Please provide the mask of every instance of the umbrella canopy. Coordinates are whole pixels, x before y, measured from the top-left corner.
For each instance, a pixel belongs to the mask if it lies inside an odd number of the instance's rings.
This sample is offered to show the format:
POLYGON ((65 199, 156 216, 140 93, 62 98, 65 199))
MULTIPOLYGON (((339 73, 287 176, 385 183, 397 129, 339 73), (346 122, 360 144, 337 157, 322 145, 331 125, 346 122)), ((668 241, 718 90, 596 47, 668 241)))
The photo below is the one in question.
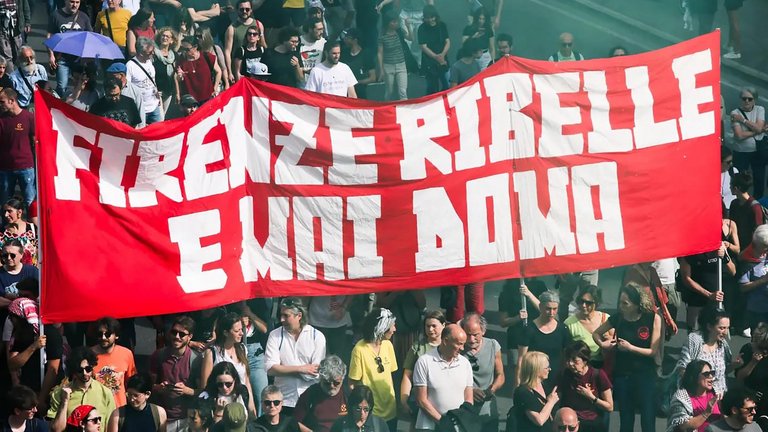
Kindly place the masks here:
POLYGON ((55 34, 43 43, 54 52, 73 55, 82 58, 105 59, 124 59, 122 50, 109 38, 97 33, 85 31, 72 31, 68 32, 55 34))

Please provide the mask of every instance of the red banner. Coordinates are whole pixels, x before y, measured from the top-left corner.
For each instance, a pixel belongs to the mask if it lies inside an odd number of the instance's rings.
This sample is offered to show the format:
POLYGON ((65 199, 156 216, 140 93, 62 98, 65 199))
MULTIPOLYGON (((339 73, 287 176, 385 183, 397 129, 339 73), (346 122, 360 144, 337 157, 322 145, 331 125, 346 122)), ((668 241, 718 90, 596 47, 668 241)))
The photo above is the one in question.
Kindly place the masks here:
POLYGON ((106 314, 121 317, 175 313, 265 296, 350 294, 456 284, 602 268, 708 251, 719 245, 719 34, 714 33, 657 51, 628 57, 560 63, 506 58, 462 86, 446 92, 396 104, 345 99, 244 80, 185 119, 169 121, 138 130, 76 110, 43 93, 36 93, 43 240, 42 313, 46 322, 90 320, 106 314))

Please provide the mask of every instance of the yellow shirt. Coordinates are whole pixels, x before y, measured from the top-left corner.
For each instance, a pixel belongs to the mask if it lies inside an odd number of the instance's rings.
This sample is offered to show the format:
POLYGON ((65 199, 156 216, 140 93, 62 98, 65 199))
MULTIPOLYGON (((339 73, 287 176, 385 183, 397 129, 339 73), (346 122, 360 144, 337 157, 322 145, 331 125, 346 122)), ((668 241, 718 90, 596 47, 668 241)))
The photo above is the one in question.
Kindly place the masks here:
MULTIPOLYGON (((128 23, 133 14, 127 9, 121 8, 115 11, 110 11, 109 15, 112 32, 113 41, 122 48, 124 48, 126 44, 126 35, 128 28, 128 23)), ((103 10, 98 13, 96 20, 96 28, 95 30, 105 36, 110 37, 109 26, 106 19, 105 10, 103 10)))
POLYGON ((294 8, 292 9, 300 8, 304 8, 305 6, 304 0, 286 0, 283 4, 283 8, 294 8))
POLYGON ((352 352, 349 373, 349 379, 360 381, 371 389, 375 400, 373 414, 386 421, 393 419, 396 415, 396 401, 392 375, 398 368, 394 350, 391 342, 387 340, 382 341, 379 354, 384 371, 379 373, 379 366, 376 360, 376 355, 370 345, 364 340, 360 340, 355 346, 352 352))
MULTIPOLYGON (((107 419, 112 412, 116 407, 113 395, 110 390, 94 379, 93 378, 87 391, 80 389, 72 391, 67 407, 67 418, 79 405, 91 405, 97 408, 103 419, 107 419)), ((62 383, 52 389, 50 400, 50 407, 45 417, 54 419, 61 404, 61 388, 69 383, 66 378, 62 383)))

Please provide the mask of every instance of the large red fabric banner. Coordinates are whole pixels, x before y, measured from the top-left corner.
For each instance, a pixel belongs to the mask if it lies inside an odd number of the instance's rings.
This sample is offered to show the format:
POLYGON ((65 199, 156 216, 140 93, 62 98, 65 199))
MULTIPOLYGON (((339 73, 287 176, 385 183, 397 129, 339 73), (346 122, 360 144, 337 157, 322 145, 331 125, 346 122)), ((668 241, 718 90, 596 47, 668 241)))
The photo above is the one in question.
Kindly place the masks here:
POLYGON ((42 314, 46 322, 90 320, 106 314, 121 317, 163 314, 199 309, 260 296, 349 294, 456 284, 602 268, 714 250, 719 244, 719 35, 714 33, 657 51, 628 57, 562 63, 506 58, 457 89, 401 103, 385 104, 334 97, 244 80, 187 118, 136 129, 78 111, 42 93, 36 94, 43 254, 42 314))

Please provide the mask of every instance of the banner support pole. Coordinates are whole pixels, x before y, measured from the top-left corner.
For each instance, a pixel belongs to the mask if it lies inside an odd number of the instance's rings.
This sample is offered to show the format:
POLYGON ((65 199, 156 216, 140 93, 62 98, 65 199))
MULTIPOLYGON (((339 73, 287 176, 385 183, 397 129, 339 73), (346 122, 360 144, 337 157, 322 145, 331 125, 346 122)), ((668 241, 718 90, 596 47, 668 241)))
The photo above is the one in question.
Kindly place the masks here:
MULTIPOLYGON (((521 293, 521 299, 522 311, 528 312, 527 311, 527 307, 526 296, 521 293)), ((525 285, 525 280, 522 276, 520 279, 520 287, 521 289, 526 286, 525 285)), ((526 326, 528 325, 528 321, 527 316, 523 321, 523 325, 526 326)))
MULTIPOLYGON (((723 291, 722 270, 722 258, 718 257, 718 284, 717 289, 718 293, 723 291)), ((721 301, 719 302, 718 303, 718 309, 723 309, 723 302, 721 301)))

